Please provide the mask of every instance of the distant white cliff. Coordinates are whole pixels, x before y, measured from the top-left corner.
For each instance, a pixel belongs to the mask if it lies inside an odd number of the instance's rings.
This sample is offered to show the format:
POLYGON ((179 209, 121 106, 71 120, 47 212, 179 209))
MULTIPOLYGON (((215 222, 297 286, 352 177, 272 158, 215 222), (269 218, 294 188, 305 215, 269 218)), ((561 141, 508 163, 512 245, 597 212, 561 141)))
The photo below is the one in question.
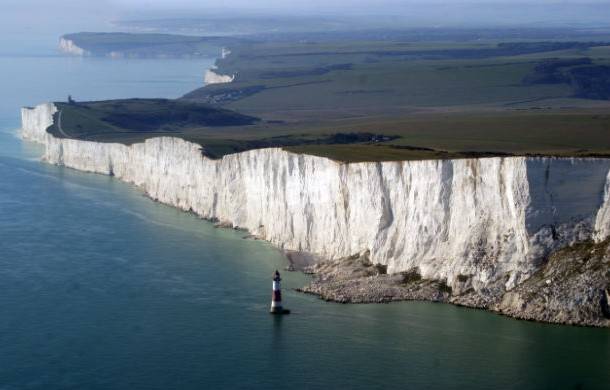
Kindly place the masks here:
POLYGON ((90 54, 89 52, 78 46, 71 40, 70 40, 63 37, 60 38, 59 47, 60 51, 67 54, 79 56, 86 56, 90 54))
MULTIPOLYGON (((204 82, 206 85, 211 84, 215 84, 230 83, 234 81, 236 75, 226 75, 220 74, 216 72, 217 66, 214 66, 205 72, 204 78, 204 82)), ((221 59, 227 58, 232 52, 228 49, 223 47, 221 50, 221 59)))
POLYGON ((23 137, 46 144, 44 158, 47 162, 86 171, 112 175, 141 188, 153 199, 235 227, 243 228, 283 249, 312 253, 323 258, 334 259, 369 251, 371 262, 386 265, 389 273, 417 269, 424 278, 443 280, 450 286, 457 285, 460 275, 469 275, 474 291, 484 291, 490 284, 500 282, 509 289, 526 279, 534 272, 542 257, 554 249, 587 239, 604 240, 610 233, 610 161, 605 159, 569 159, 516 157, 368 163, 342 163, 319 157, 290 153, 278 148, 253 150, 212 160, 203 156, 200 145, 169 137, 154 138, 131 146, 57 138, 46 132, 56 108, 50 103, 22 109, 23 137))
POLYGON ((204 77, 204 82, 206 85, 209 84, 214 84, 229 83, 233 81, 235 77, 234 75, 225 75, 219 74, 215 72, 214 68, 206 71, 204 77))

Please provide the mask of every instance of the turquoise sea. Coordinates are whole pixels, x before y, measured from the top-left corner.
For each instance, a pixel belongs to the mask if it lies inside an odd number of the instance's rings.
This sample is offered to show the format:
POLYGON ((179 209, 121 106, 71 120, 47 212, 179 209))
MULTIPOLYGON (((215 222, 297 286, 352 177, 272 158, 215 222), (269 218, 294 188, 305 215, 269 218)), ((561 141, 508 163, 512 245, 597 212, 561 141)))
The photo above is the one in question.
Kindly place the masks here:
POLYGON ((243 232, 214 228, 210 223, 147 199, 138 189, 108 177, 47 165, 38 161, 42 148, 16 138, 20 106, 66 98, 69 93, 79 100, 124 97, 176 97, 200 85, 204 71, 212 61, 79 59, 56 56, 50 48, 46 55, 11 52, 0 54, 0 275, 0 389, 268 389, 272 388, 305 389, 602 389, 610 387, 610 330, 550 325, 514 320, 486 312, 439 304, 415 302, 378 305, 345 305, 329 303, 292 291, 307 282, 306 275, 283 272, 284 300, 292 315, 278 318, 268 315, 272 271, 287 264, 280 252, 264 242, 245 240, 243 232))

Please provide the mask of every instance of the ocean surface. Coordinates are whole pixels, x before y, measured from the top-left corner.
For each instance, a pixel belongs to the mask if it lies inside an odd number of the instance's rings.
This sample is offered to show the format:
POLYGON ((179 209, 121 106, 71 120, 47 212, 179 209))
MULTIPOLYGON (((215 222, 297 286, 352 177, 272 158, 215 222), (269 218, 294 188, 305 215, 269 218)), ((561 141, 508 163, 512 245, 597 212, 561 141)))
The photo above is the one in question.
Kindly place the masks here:
POLYGON ((175 97, 201 85, 203 72, 212 61, 82 59, 61 57, 50 53, 33 57, 20 53, 0 53, 0 279, 0 389, 213 389, 217 388, 360 389, 390 388, 403 389, 606 389, 610 387, 610 330, 539 324, 506 318, 487 312, 440 304, 413 302, 377 305, 345 305, 329 303, 291 290, 308 282, 305 274, 282 272, 285 305, 292 310, 291 316, 277 317, 268 315, 272 271, 286 267, 284 256, 267 243, 244 239, 245 232, 214 228, 210 223, 147 199, 138 189, 105 176, 83 173, 38 162, 41 147, 18 139, 15 134, 20 124, 19 107, 72 96, 78 100, 126 97, 175 97))

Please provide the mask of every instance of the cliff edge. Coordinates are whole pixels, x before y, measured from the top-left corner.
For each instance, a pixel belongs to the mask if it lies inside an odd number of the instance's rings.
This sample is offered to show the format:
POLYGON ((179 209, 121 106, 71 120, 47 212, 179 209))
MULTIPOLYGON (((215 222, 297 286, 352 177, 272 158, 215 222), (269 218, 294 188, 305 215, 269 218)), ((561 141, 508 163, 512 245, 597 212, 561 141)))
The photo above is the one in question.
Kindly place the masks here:
MULTIPOLYGON (((54 104, 22 109, 23 137, 45 144, 44 161, 84 171, 111 175, 142 188, 151 198, 224 224, 245 229, 287 251, 305 252, 338 264, 345 258, 364 258, 362 266, 375 272, 357 274, 372 280, 392 279, 419 293, 405 294, 401 299, 433 299, 496 310, 512 316, 555 322, 609 327, 603 300, 610 282, 610 276, 601 266, 584 269, 591 297, 555 295, 557 303, 545 305, 533 298, 539 308, 526 315, 519 298, 507 298, 509 293, 523 295, 519 290, 547 267, 557 253, 585 242, 601 246, 610 234, 610 160, 590 158, 550 158, 504 157, 469 159, 358 163, 347 164, 320 157, 291 153, 278 148, 251 150, 214 160, 204 157, 201 146, 178 138, 162 137, 131 145, 93 142, 55 137, 45 130, 53 123, 54 104), (591 313, 571 322, 556 312, 577 302, 591 313)), ((550 286, 578 284, 578 270, 565 273, 565 280, 551 279, 550 286)), ((314 270, 320 276, 318 283, 335 278, 329 277, 332 267, 314 270)), ((608 254, 597 251, 598 264, 605 264, 608 254)), ((533 294, 543 293, 535 287, 527 288, 533 294)))

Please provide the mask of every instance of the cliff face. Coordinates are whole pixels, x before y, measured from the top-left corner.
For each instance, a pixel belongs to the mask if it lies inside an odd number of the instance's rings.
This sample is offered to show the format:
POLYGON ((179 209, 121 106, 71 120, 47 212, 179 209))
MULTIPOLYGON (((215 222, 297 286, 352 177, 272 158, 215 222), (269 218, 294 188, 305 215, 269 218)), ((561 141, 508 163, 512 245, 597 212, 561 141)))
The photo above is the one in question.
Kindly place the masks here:
POLYGON ((22 137, 38 143, 46 144, 48 139, 48 134, 45 130, 54 123, 53 116, 57 111, 55 105, 48 103, 45 104, 41 104, 33 108, 25 107, 21 109, 22 126, 21 133, 22 137))
POLYGON ((226 156, 218 161, 203 157, 200 146, 177 138, 161 137, 130 146, 55 138, 46 132, 56 108, 51 103, 23 110, 23 137, 46 144, 44 159, 48 162, 81 170, 112 175, 141 187, 153 199, 232 226, 244 228, 283 249, 308 252, 327 259, 337 259, 366 252, 372 263, 385 265, 389 273, 416 270, 424 279, 443 280, 450 287, 484 293, 493 284, 509 290, 529 278, 552 251, 583 240, 603 241, 610 233, 610 161, 602 159, 497 158, 344 164, 313 156, 293 154, 279 149, 262 149, 226 156))
POLYGON ((597 214, 595 222, 594 231, 595 236, 594 237, 595 241, 599 242, 610 236, 610 171, 607 176, 604 190, 604 194, 603 203, 597 214))
POLYGON ((90 54, 85 50, 75 44, 72 40, 61 37, 59 43, 59 50, 64 53, 79 56, 85 56, 90 54))
MULTIPOLYGON (((229 83, 233 81, 235 76, 231 75, 225 75, 219 74, 215 72, 214 67, 213 69, 207 70, 205 73, 204 78, 204 82, 206 85, 209 84, 218 84, 229 83)), ((224 51, 223 54, 224 56, 224 51)))

